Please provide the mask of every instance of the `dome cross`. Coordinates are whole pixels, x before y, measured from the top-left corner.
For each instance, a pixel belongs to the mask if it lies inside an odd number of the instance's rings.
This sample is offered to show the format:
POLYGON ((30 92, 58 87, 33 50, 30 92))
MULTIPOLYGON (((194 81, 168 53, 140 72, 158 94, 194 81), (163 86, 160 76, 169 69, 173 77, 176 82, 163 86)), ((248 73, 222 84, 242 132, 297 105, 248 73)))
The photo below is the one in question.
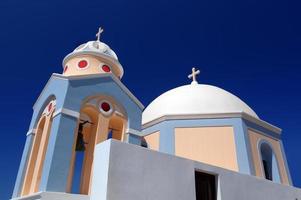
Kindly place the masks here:
POLYGON ((104 28, 103 30, 100 26, 97 34, 96 33, 97 41, 100 41, 100 37, 102 33, 104 30, 104 28))
POLYGON ((196 70, 193 66, 192 71, 192 73, 187 76, 189 77, 187 78, 192 79, 192 83, 190 84, 197 84, 198 82, 196 80, 196 76, 200 74, 200 70, 196 70))

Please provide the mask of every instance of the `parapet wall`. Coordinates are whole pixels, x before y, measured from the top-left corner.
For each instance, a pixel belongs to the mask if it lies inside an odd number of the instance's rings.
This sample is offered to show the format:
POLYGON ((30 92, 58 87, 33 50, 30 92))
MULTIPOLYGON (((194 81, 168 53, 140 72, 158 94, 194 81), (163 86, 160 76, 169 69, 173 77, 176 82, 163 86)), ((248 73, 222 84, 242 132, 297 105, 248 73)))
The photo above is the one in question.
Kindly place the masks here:
POLYGON ((149 199, 164 200, 168 199, 179 200, 195 200, 195 183, 194 174, 195 170, 209 173, 215 175, 217 179, 217 200, 253 200, 257 199, 272 200, 301 200, 301 191, 300 189, 275 183, 264 179, 235 172, 186 159, 154 151, 137 146, 112 140, 108 140, 96 146, 92 183, 91 200, 145 200, 149 199))

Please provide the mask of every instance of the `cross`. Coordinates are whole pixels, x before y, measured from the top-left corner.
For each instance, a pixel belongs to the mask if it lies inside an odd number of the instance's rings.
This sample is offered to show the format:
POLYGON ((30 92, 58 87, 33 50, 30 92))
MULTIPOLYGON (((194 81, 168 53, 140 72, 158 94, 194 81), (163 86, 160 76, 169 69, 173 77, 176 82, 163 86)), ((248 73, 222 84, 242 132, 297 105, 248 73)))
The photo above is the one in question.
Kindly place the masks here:
POLYGON ((200 74, 200 70, 195 71, 197 70, 193 67, 192 70, 192 72, 189 76, 188 74, 188 78, 193 80, 192 83, 197 83, 196 78, 196 76, 200 74))
POLYGON ((102 32, 104 31, 104 28, 103 30, 100 26, 97 34, 96 33, 97 41, 100 41, 100 37, 102 32))

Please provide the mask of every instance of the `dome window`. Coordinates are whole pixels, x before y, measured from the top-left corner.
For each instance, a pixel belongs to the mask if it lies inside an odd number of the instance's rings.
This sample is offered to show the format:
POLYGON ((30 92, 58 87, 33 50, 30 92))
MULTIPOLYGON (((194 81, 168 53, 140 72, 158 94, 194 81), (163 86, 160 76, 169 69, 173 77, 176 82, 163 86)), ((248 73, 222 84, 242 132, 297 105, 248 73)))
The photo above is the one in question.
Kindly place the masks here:
POLYGON ((113 107, 112 106, 109 102, 105 101, 101 101, 99 105, 99 110, 100 108, 101 113, 107 116, 111 115, 113 111, 113 107))
POLYGON ((86 60, 80 60, 78 63, 78 68, 83 69, 88 67, 88 61, 86 60))
POLYGON ((68 70, 68 66, 67 64, 64 68, 63 74, 64 73, 68 70))
POLYGON ((111 68, 107 65, 102 65, 102 69, 103 71, 109 73, 107 72, 111 72, 111 68))
POLYGON ((48 111, 49 113, 52 109, 53 106, 51 101, 48 106, 48 111))

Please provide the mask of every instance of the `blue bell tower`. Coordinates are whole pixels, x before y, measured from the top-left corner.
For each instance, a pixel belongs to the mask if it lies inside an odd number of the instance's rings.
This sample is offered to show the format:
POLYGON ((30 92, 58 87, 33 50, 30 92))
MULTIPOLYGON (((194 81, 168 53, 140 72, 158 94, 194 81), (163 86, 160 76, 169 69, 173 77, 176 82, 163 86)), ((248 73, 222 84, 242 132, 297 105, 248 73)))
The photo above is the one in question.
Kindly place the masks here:
POLYGON ((66 56, 63 61, 63 74, 53 73, 33 107, 33 114, 29 129, 26 136, 26 141, 12 198, 21 198, 37 194, 42 191, 73 193, 75 187, 78 194, 90 194, 94 149, 96 145, 110 138, 130 143, 140 144, 141 119, 143 108, 142 104, 126 87, 121 81, 124 71, 114 51, 107 45, 99 40, 102 31, 100 27, 96 41, 90 41, 77 47, 74 51, 66 56), (79 174, 80 179, 75 182, 75 173, 79 174), (79 163, 78 156, 82 156, 79 163), (77 171, 78 164, 81 169, 77 171))

